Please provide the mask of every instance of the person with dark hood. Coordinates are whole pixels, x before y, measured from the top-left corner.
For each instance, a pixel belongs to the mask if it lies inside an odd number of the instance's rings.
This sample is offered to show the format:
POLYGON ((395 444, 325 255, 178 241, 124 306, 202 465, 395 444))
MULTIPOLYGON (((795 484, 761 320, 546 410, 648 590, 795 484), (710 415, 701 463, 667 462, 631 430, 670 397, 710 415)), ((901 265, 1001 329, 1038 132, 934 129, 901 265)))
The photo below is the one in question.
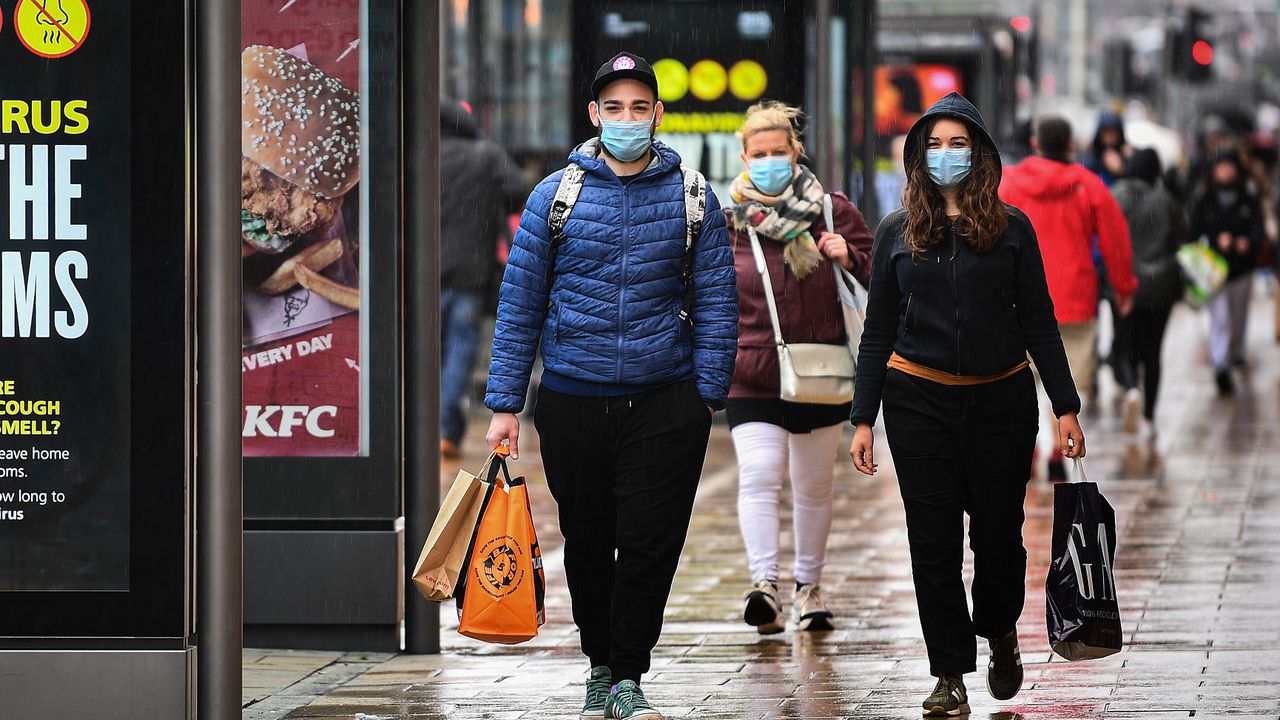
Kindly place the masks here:
POLYGON ((441 139, 440 143, 441 271, 441 382, 440 403, 441 431, 440 452, 445 459, 457 459, 467 425, 465 406, 472 385, 471 378, 484 315, 492 310, 486 307, 498 269, 497 242, 504 233, 505 216, 519 209, 530 187, 521 171, 507 153, 495 143, 482 137, 469 111, 461 102, 446 99, 440 102, 441 139))
POLYGON ((1063 454, 1072 458, 1085 456, 1084 435, 1077 420, 1080 404, 1055 317, 1035 230, 1023 212, 1000 201, 998 194, 1002 171, 999 153, 976 107, 954 92, 936 103, 910 130, 904 154, 908 176, 903 208, 882 219, 874 242, 867 314, 857 365, 851 421, 856 427, 850 453, 859 472, 875 474, 872 427, 881 405, 905 510, 916 597, 935 688, 922 705, 926 716, 953 716, 970 712, 963 674, 976 670, 976 634, 989 640, 987 687, 995 699, 1009 699, 1019 691, 1023 678, 1016 625, 1024 604, 1026 553, 1022 539, 1023 507, 1038 427, 1037 397, 1027 354, 1037 365, 1059 422, 1063 454), (965 514, 975 560, 971 616, 962 579, 965 514))
POLYGON ((1126 176, 1111 188, 1129 224, 1134 273, 1139 281, 1130 314, 1116 319, 1113 359, 1117 380, 1125 389, 1123 420, 1125 432, 1132 433, 1139 431, 1139 411, 1143 437, 1154 438, 1154 416, 1161 375, 1161 351, 1166 327, 1173 305, 1183 296, 1184 286, 1177 258, 1178 249, 1189 240, 1186 215, 1182 206, 1163 184, 1160 158, 1154 149, 1140 149, 1131 155, 1126 176))
POLYGON ((1085 167, 1099 177, 1107 186, 1111 186, 1125 174, 1127 160, 1132 151, 1126 140, 1123 117, 1113 111, 1105 110, 1100 115, 1095 135, 1083 163, 1085 167))
POLYGON ((1209 167, 1207 178, 1193 200, 1190 219, 1191 237, 1214 248, 1226 261, 1228 269, 1226 284, 1210 300, 1210 327, 1209 352, 1219 394, 1230 395, 1235 391, 1231 370, 1245 366, 1245 337, 1256 256, 1265 238, 1264 217, 1255 188, 1249 183, 1236 148, 1225 148, 1217 154, 1209 167))

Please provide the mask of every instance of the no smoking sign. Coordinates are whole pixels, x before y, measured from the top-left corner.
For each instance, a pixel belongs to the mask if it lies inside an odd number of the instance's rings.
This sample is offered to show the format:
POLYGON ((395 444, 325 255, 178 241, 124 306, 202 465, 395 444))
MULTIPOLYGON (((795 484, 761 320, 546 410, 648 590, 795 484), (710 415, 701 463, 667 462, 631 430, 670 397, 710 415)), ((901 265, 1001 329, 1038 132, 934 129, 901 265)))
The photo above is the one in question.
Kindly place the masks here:
POLYGON ((89 33, 91 18, 87 0, 20 0, 14 12, 13 29, 25 47, 38 56, 53 59, 64 57, 79 49, 84 43, 89 33))

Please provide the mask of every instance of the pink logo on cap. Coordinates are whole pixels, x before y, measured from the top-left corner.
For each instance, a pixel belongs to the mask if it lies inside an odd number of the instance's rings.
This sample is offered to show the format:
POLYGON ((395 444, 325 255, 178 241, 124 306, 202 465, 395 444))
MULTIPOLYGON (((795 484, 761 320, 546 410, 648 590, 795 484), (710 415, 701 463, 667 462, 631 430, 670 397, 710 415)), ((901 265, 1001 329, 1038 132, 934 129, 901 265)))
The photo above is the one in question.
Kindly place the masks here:
POLYGON ((631 58, 627 56, 622 56, 615 60, 612 67, 614 71, 627 70, 634 69, 636 66, 635 61, 631 58))

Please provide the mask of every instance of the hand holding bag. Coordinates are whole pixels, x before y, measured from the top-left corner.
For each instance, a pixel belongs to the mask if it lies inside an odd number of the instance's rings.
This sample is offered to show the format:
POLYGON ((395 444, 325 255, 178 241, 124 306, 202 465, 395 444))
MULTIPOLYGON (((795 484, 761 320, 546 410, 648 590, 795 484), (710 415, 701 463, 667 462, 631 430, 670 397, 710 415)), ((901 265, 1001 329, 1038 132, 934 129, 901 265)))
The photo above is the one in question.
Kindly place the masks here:
POLYGON ((449 599, 453 596, 484 501, 486 487, 492 484, 502 465, 495 461, 498 456, 492 453, 479 470, 479 477, 460 469, 442 502, 412 575, 412 582, 427 600, 438 603, 449 599))
POLYGON ((1061 483, 1055 486, 1051 563, 1046 580, 1046 615, 1050 645, 1055 652, 1070 661, 1105 657, 1120 651, 1124 645, 1113 569, 1116 545, 1116 524, 1114 510, 1100 492, 1096 484, 1086 481, 1081 461, 1077 458, 1075 465, 1078 482, 1061 483))
POLYGON ((839 405, 851 401, 853 397, 854 358, 848 346, 816 343, 787 344, 782 335, 770 277, 764 255, 755 228, 747 227, 758 271, 762 277, 767 305, 774 331, 780 367, 780 398, 789 402, 839 405))

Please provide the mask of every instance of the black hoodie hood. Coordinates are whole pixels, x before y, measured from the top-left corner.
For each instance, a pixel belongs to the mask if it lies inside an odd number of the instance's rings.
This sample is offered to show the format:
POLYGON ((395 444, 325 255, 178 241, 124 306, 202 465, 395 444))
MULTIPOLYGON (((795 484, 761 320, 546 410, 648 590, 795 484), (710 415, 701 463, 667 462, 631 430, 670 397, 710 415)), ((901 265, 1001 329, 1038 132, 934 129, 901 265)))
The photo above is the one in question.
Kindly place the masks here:
POLYGON ((450 99, 441 99, 440 107, 441 131, 443 135, 468 138, 479 138, 480 134, 477 126, 471 115, 459 101, 450 99))
POLYGON ((1002 169, 998 150, 978 109, 962 95, 952 92, 932 105, 916 122, 909 131, 904 145, 904 157, 911 158, 925 139, 924 134, 929 130, 936 119, 946 117, 963 120, 976 141, 984 142, 994 150, 998 169, 1002 169))

